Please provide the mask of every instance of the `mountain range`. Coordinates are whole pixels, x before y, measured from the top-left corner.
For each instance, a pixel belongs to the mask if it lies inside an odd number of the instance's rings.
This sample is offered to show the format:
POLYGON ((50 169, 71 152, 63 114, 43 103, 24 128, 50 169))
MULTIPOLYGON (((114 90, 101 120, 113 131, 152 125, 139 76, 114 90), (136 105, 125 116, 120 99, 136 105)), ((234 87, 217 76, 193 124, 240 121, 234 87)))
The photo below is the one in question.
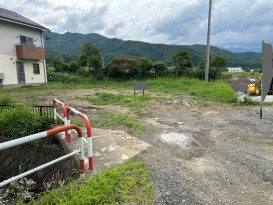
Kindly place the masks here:
MULTIPOLYGON (((204 58, 205 54, 206 46, 197 44, 193 45, 177 45, 155 44, 145 42, 128 40, 126 41, 115 38, 109 38, 95 33, 85 34, 67 32, 63 34, 54 33, 54 32, 45 33, 45 47, 48 61, 52 60, 56 56, 62 56, 67 63, 73 60, 77 60, 77 56, 79 55, 81 48, 85 42, 90 42, 95 46, 102 49, 102 54, 106 63, 110 61, 114 57, 132 57, 136 58, 143 57, 147 57, 155 61, 165 61, 169 66, 173 65, 172 55, 178 51, 187 51, 189 55, 192 59, 195 66, 204 58)), ((261 67, 261 53, 251 52, 234 53, 225 49, 213 46, 211 46, 211 54, 212 56, 220 54, 228 58, 227 66, 240 66, 244 68, 257 68, 261 67)))

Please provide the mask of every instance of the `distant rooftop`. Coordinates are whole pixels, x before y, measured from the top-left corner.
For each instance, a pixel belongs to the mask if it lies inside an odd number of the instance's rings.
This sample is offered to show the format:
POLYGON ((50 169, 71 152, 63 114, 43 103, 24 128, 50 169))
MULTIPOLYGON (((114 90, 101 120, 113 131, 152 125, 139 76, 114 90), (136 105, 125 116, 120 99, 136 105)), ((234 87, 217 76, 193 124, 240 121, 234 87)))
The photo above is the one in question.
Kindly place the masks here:
POLYGON ((21 24, 32 27, 39 29, 43 31, 48 31, 50 30, 37 23, 23 16, 18 14, 15 12, 2 8, 0 8, 0 20, 9 21, 16 23, 21 24))

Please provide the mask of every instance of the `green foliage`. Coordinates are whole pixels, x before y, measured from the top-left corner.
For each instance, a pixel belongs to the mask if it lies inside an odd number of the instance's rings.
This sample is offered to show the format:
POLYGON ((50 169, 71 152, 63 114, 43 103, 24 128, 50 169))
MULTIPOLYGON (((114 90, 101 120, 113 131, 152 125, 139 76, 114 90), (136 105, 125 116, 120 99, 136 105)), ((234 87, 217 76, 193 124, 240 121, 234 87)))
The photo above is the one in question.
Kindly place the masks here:
POLYGON ((253 101, 250 97, 246 96, 244 96, 242 100, 242 101, 239 102, 241 103, 239 104, 248 106, 253 105, 258 105, 261 103, 259 102, 253 101))
POLYGON ((9 110, 7 109, 3 111, 0 115, 0 129, 6 137, 10 138, 12 139, 21 137, 39 132, 44 131, 50 128, 50 123, 52 122, 52 118, 46 117, 40 117, 36 115, 32 112, 31 108, 24 106, 19 106, 9 110))
MULTIPOLYGON (((52 56, 62 55, 64 59, 68 62, 72 60, 76 60, 81 51, 79 49, 83 46, 83 42, 91 42, 93 45, 102 49, 104 58, 107 63, 114 57, 120 57, 124 56, 136 58, 145 57, 152 59, 154 61, 165 61, 169 66, 173 65, 172 55, 176 52, 184 50, 190 55, 195 66, 201 61, 206 49, 206 45, 175 45, 153 44, 137 41, 124 41, 120 39, 112 38, 107 38, 96 33, 88 34, 71 33, 59 34, 51 32, 45 35, 52 39, 45 41, 46 53, 52 56), (58 39, 61 43, 61 46, 58 46, 58 39), (69 52, 70 56, 67 55, 69 52)), ((228 58, 227 66, 238 66, 238 64, 244 67, 253 68, 257 68, 261 67, 261 54, 252 52, 242 53, 233 53, 229 51, 212 46, 211 47, 211 52, 216 54, 220 52, 224 56, 228 58)))
POLYGON ((153 69, 153 64, 151 60, 151 59, 145 57, 141 57, 138 61, 137 67, 139 74, 140 77, 143 77, 149 72, 153 69))
POLYGON ((63 69, 64 64, 65 64, 63 59, 59 56, 58 56, 56 57, 55 57, 52 64, 55 69, 56 72, 60 72, 64 70, 64 67, 63 69))
POLYGON ((98 79, 103 79, 104 75, 102 68, 102 60, 101 56, 90 56, 89 55, 88 60, 89 67, 93 68, 94 73, 94 77, 98 79))
POLYGON ((87 57, 92 56, 97 56, 101 57, 101 50, 102 49, 98 48, 89 42, 85 42, 82 48, 81 49, 81 53, 86 55, 87 57))
POLYGON ((185 70, 191 68, 193 66, 191 58, 189 57, 187 52, 185 51, 178 51, 180 52, 176 52, 173 56, 173 59, 176 65, 175 69, 176 75, 177 76, 181 76, 185 70))
MULTIPOLYGON (((237 102, 237 95, 228 84, 223 81, 208 82, 208 84, 202 80, 193 79, 182 77, 177 78, 173 77, 161 77, 147 80, 148 85, 147 88, 149 91, 153 91, 165 93, 178 94, 184 94, 182 93, 193 95, 197 98, 220 102, 237 102)), ((77 89, 107 88, 114 89, 133 89, 133 80, 124 79, 116 78, 112 79, 110 78, 106 78, 103 80, 97 80, 93 78, 73 74, 61 73, 49 73, 48 80, 56 82, 45 86, 26 88, 6 89, 0 90, 0 93, 6 93, 10 94, 11 92, 28 93, 33 91, 42 90, 54 90, 77 89)))
POLYGON ((78 57, 77 61, 79 66, 86 67, 87 65, 87 55, 82 53, 78 56, 78 57))
POLYGON ((110 93, 97 93, 95 94, 96 98, 88 97, 84 99, 88 101, 98 105, 103 105, 112 104, 121 105, 132 108, 133 110, 138 112, 140 109, 140 108, 144 107, 145 103, 150 99, 149 96, 145 95, 146 96, 136 96, 119 94, 115 95, 110 93))
POLYGON ((99 127, 103 128, 114 129, 125 128, 128 133, 136 137, 140 137, 141 133, 145 130, 145 126, 142 122, 138 120, 133 118, 126 115, 119 114, 106 112, 102 111, 98 111, 93 115, 92 122, 95 127, 99 127))
POLYGON ((155 198, 154 190, 154 186, 151 181, 146 165, 139 159, 135 158, 118 167, 108 169, 102 173, 91 176, 86 179, 79 184, 75 182, 61 188, 54 190, 38 199, 39 204, 53 205, 54 204, 72 205, 77 204, 151 204, 155 198))
POLYGON ((78 62, 73 61, 71 63, 70 61, 69 68, 69 72, 74 73, 75 73, 80 70, 80 68, 78 64, 76 63, 78 62))
POLYGON ((153 67, 153 68, 159 77, 160 76, 167 70, 167 64, 165 62, 161 61, 156 61, 158 62, 154 62, 153 67))
POLYGON ((17 103, 14 101, 15 100, 10 97, 6 96, 3 97, 0 97, 0 105, 12 105, 17 103))
POLYGON ((85 81, 86 81, 84 77, 76 75, 72 75, 67 73, 61 73, 51 72, 47 72, 47 76, 48 82, 66 83, 69 84, 76 84, 85 83, 85 81))
POLYGON ((227 60, 227 58, 221 55, 217 55, 213 57, 211 62, 211 66, 214 67, 216 67, 217 69, 224 68, 222 67, 226 66, 227 60))
POLYGON ((137 73, 137 63, 138 63, 136 59, 124 57, 120 57, 122 58, 113 58, 109 64, 107 66, 108 75, 112 77, 131 77, 136 75, 137 73))
POLYGON ((176 94, 180 94, 184 93, 203 99, 219 102, 230 103, 237 102, 237 96, 233 89, 229 85, 223 81, 208 82, 204 82, 203 80, 192 79, 186 78, 160 78, 148 81, 148 87, 150 91, 160 91, 166 93, 176 94))

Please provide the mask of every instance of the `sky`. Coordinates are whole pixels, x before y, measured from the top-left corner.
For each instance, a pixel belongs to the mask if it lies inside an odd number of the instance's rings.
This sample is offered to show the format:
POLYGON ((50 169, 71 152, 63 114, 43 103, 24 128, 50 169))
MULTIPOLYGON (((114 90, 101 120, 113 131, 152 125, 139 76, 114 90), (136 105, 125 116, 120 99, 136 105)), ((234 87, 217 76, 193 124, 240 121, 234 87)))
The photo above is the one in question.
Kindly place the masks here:
MULTIPOLYGON (((68 32, 79 33, 97 33, 110 38, 117 38, 125 40, 134 40, 155 43, 184 45, 201 44, 206 44, 207 38, 208 14, 209 0, 77 0, 0 0, 0 7, 14 11, 48 28, 53 32, 62 33, 68 32)), ((211 44, 228 48, 228 47, 241 48, 248 50, 260 49, 262 40, 273 43, 273 0, 212 0, 211 44)))

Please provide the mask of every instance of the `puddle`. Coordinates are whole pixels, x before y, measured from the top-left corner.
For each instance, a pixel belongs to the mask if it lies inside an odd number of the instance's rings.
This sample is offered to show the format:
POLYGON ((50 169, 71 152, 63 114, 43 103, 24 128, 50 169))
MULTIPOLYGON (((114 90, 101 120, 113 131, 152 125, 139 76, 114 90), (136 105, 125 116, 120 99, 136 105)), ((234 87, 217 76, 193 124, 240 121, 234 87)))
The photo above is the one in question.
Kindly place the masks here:
POLYGON ((160 139, 164 142, 171 144, 179 145, 180 146, 184 148, 186 147, 190 147, 194 141, 192 134, 188 133, 180 133, 170 132, 172 133, 162 134, 160 137, 160 139))

